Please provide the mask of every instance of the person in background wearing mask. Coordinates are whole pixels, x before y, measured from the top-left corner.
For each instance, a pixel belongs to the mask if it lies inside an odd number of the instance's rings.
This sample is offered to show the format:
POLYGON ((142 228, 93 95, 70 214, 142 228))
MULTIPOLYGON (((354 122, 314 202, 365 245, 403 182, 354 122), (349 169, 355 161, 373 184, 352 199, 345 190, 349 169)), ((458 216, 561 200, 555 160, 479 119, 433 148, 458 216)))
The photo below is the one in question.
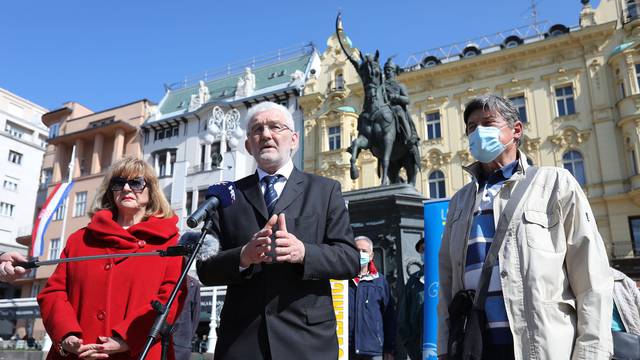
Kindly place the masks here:
POLYGON ((398 317, 398 330, 399 336, 411 360, 422 360, 424 296, 424 265, 422 261, 424 258, 424 238, 422 238, 415 244, 415 248, 419 255, 421 262, 418 263, 418 270, 409 273, 409 265, 406 270, 409 276, 404 288, 404 292, 399 304, 398 317))
POLYGON ((349 359, 354 360, 393 360, 395 341, 396 316, 390 287, 384 276, 379 274, 373 262, 373 243, 367 236, 357 236, 355 240, 356 246, 360 252, 360 272, 357 277, 349 281, 349 350, 350 354, 349 359))
POLYGON ((522 216, 514 217, 505 233, 490 279, 484 309, 486 317, 482 359, 609 359, 612 354, 611 325, 613 280, 608 263, 606 250, 588 201, 579 184, 568 170, 555 167, 530 168, 523 153, 517 149, 523 135, 523 127, 516 109, 510 101, 496 95, 482 95, 465 104, 464 119, 471 153, 477 161, 464 169, 472 175, 472 181, 456 193, 450 202, 439 258, 438 351, 439 359, 446 359, 450 326, 449 304, 460 290, 476 289, 485 259, 493 239, 498 221, 517 184, 525 179, 528 171, 535 175, 522 197, 511 199, 522 204, 522 216))

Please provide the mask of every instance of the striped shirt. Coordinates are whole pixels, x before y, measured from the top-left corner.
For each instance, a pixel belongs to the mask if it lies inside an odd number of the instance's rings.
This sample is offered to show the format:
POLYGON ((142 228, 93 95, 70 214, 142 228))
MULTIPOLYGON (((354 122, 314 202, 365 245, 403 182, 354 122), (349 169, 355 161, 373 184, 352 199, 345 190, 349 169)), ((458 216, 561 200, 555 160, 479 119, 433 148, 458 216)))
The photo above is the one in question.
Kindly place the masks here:
MULTIPOLYGON (((497 196, 505 181, 517 170, 517 160, 496 171, 488 177, 479 180, 479 192, 483 192, 478 206, 474 211, 467 247, 464 283, 466 289, 477 289, 478 284, 484 262, 492 242, 496 229, 493 211, 493 199, 497 196)), ((499 272, 499 265, 496 261, 492 272, 485 303, 485 310, 487 321, 487 338, 493 345, 514 343, 510 330, 503 297, 499 272)))

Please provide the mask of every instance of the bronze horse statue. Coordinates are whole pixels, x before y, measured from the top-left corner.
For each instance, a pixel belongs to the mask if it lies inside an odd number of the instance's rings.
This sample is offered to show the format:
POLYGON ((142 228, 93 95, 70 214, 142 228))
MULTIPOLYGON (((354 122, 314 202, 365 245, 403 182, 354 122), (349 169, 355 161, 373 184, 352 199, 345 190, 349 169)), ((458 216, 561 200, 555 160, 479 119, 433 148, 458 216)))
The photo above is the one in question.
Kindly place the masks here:
POLYGON ((359 75, 363 84, 365 97, 362 111, 359 116, 357 125, 358 135, 352 142, 347 151, 351 153, 350 168, 351 179, 357 179, 360 175, 355 163, 361 150, 369 148, 378 161, 378 174, 381 178, 381 186, 403 182, 399 174, 401 168, 404 167, 407 175, 407 182, 415 186, 416 177, 419 167, 419 158, 417 145, 406 143, 399 128, 399 123, 390 104, 384 87, 382 71, 379 61, 379 53, 377 49, 374 56, 364 55, 358 50, 361 62, 355 61, 346 50, 341 39, 341 16, 339 13, 336 22, 336 33, 342 50, 359 75))

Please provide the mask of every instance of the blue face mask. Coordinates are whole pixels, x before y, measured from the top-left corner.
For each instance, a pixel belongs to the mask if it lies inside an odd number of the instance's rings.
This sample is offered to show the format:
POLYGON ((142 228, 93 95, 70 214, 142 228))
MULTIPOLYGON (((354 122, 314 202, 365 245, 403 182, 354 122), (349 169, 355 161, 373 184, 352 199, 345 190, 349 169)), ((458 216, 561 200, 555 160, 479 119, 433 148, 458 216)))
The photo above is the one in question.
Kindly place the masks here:
POLYGON ((502 144, 500 140, 500 131, 502 128, 478 126, 475 131, 470 134, 469 137, 470 151, 474 158, 483 163, 488 163, 496 159, 505 149, 508 144, 502 144))
POLYGON ((369 263, 369 254, 365 252, 360 252, 360 264, 361 266, 366 265, 369 263))

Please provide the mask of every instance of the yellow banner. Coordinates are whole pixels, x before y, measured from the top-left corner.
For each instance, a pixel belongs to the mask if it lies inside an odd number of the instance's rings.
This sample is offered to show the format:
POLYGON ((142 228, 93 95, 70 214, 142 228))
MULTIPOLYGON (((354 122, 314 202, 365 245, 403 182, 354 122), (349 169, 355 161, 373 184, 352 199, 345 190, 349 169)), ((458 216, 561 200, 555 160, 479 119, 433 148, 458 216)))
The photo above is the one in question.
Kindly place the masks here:
POLYGON ((349 309, 348 304, 348 280, 331 280, 332 295, 333 305, 336 317, 337 326, 336 331, 338 340, 339 354, 338 360, 348 360, 349 356, 348 349, 349 344, 348 337, 349 333, 348 314, 349 309))

